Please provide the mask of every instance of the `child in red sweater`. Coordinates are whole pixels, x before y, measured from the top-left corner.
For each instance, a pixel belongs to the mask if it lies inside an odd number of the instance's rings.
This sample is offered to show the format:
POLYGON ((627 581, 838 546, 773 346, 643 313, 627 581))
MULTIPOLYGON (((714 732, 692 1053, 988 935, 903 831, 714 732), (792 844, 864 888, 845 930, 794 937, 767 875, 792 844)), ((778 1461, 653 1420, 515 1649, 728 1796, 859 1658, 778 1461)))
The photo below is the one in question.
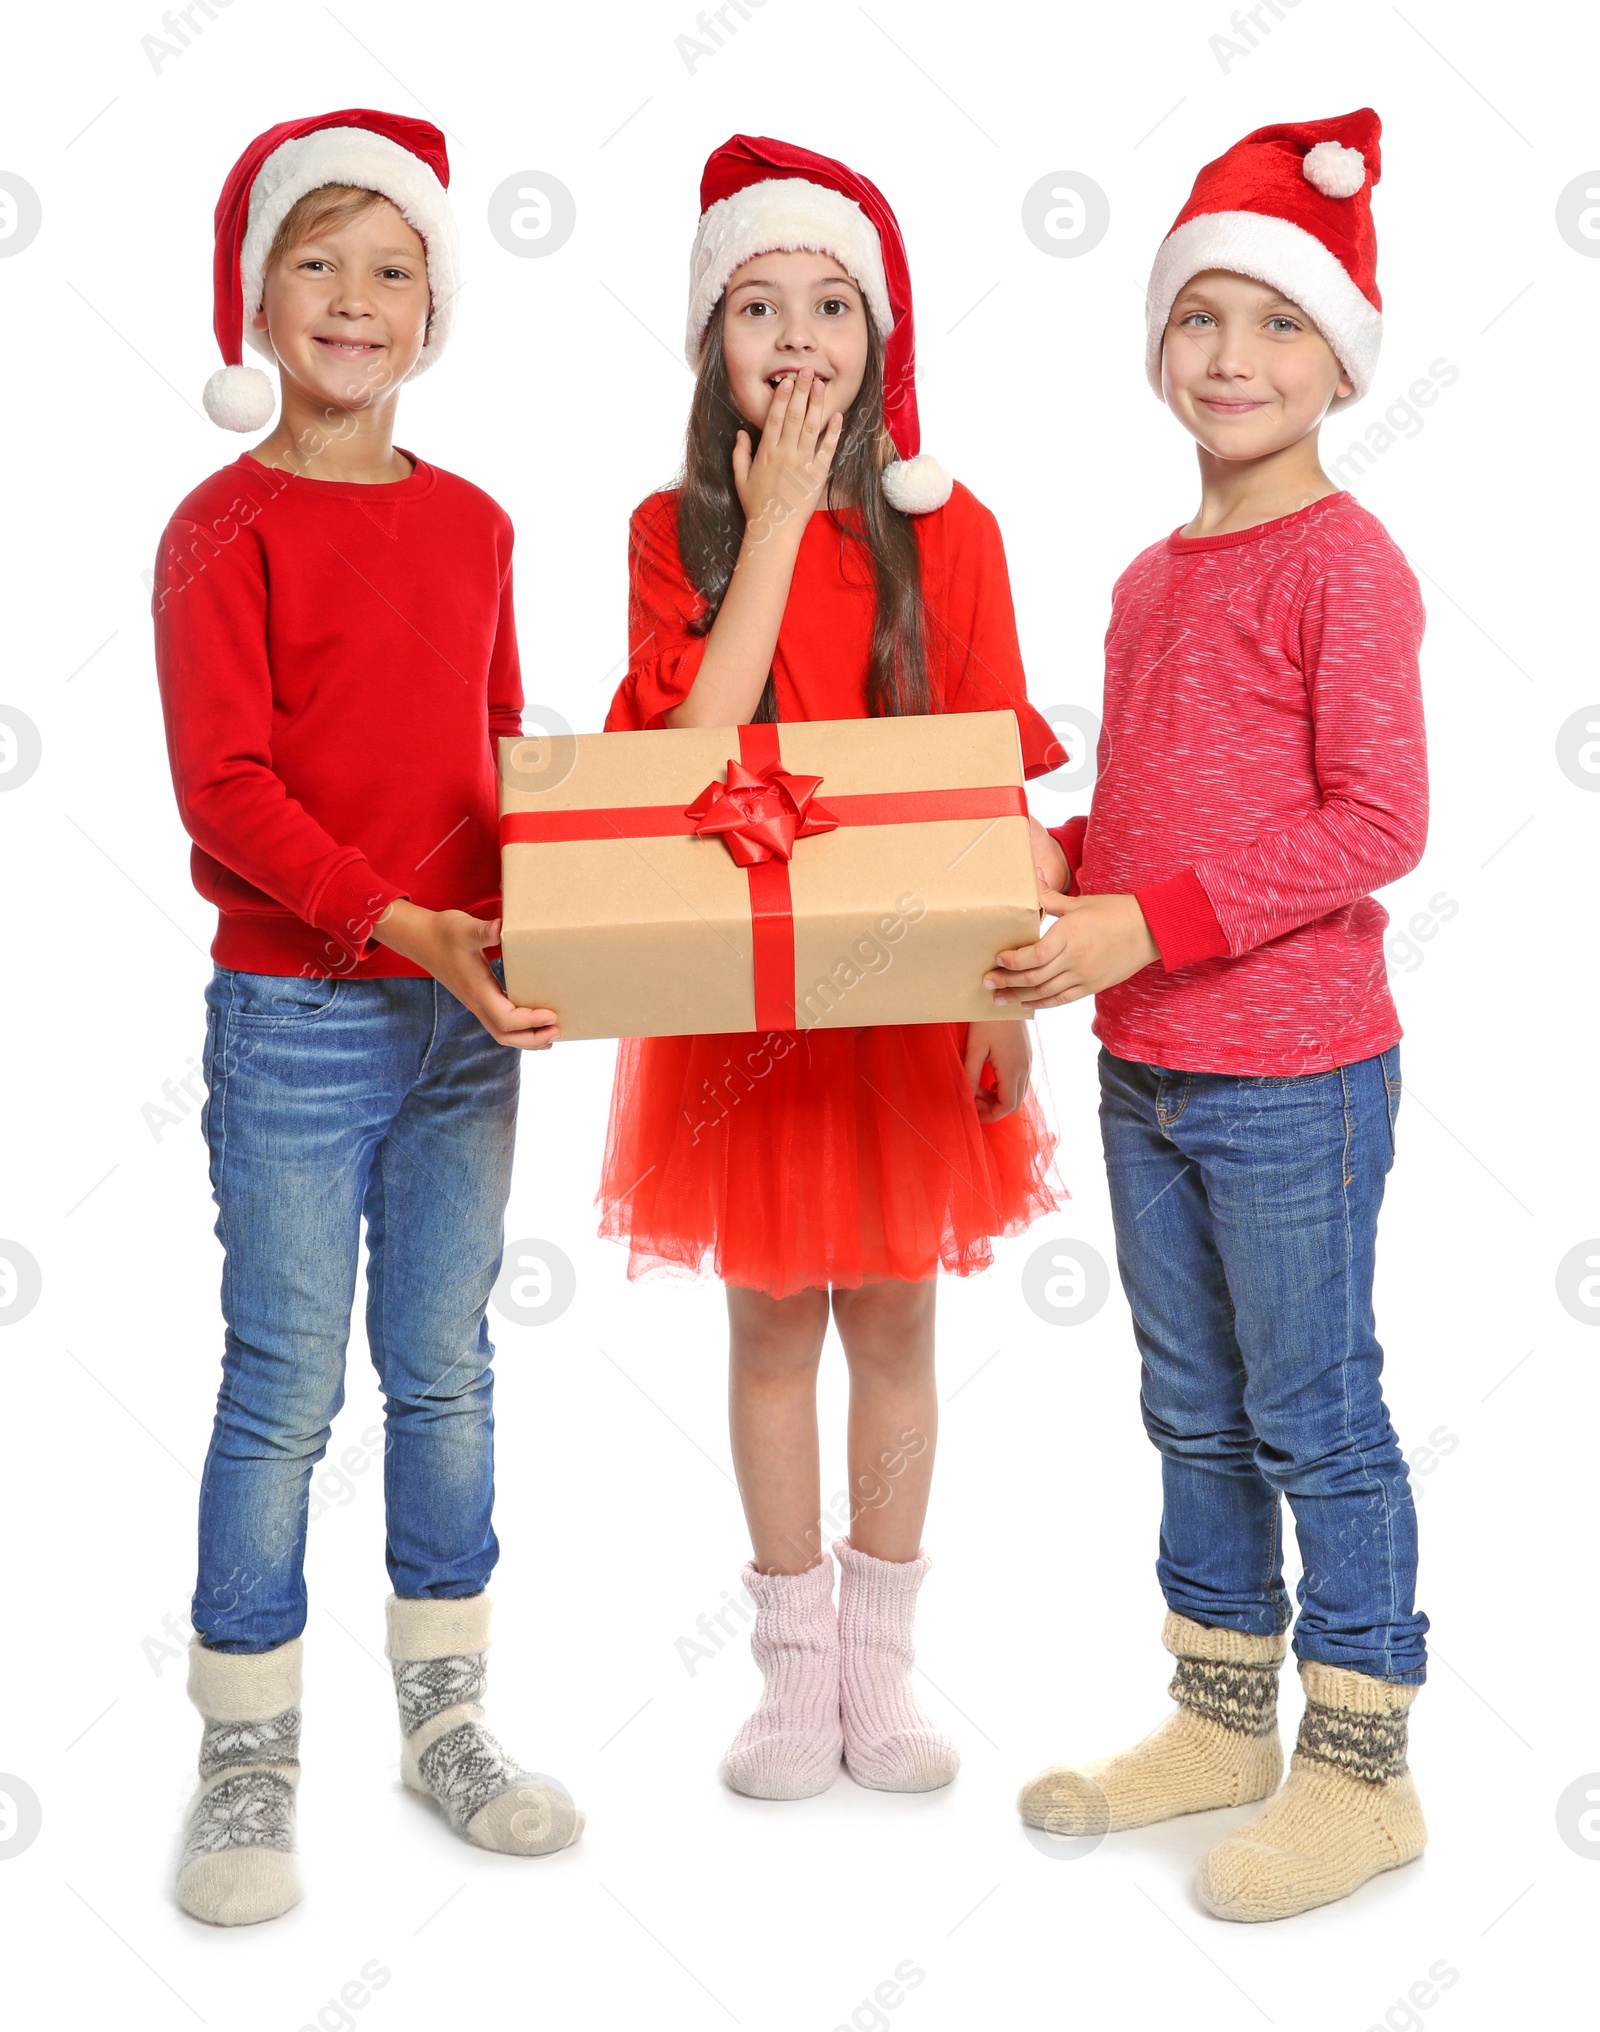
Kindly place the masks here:
POLYGON ((198 890, 219 908, 206 1020, 204 1121, 222 1249, 227 1348, 202 1486, 188 1689, 204 1720, 199 1785, 187 1817, 176 1895, 190 1914, 223 1925, 274 1918, 300 1897, 294 1842, 309 1481, 339 1406, 362 1219, 368 1233, 368 1340, 385 1396, 386 1628, 402 1728, 401 1774, 479 1846, 529 1856, 575 1841, 584 1819, 560 1781, 522 1769, 482 1724, 493 1534, 492 1379, 485 1310, 501 1257, 520 1067, 517 1050, 551 1043, 554 1015, 512 1006, 500 978, 495 736, 520 733, 521 690, 512 609, 510 520, 483 492, 392 444, 399 385, 443 350, 458 286, 444 137, 431 124, 358 109, 282 124, 253 141, 228 179, 216 212, 216 328, 226 362, 205 391, 212 419, 242 431, 271 420, 268 377, 239 364, 243 339, 278 363, 283 407, 276 430, 180 503, 162 538, 152 602, 170 762, 198 890))
POLYGON ((1203 502, 1192 522, 1138 557, 1117 583, 1108 635, 1101 768, 1090 815, 1056 833, 1057 923, 1036 947, 1002 955, 992 986, 1037 1008, 1096 995, 1103 1130, 1121 1272, 1143 1361, 1142 1412, 1164 1467, 1160 1560, 1177 1714, 1136 1748, 1093 1766, 1048 1769, 1022 1791, 1023 1817, 1057 1833, 1099 1832, 1267 1797, 1283 1773, 1274 1708, 1291 1611, 1281 1579, 1280 1496, 1293 1512, 1303 1566, 1294 1644, 1307 1703, 1288 1780, 1263 1815, 1204 1856, 1197 1888, 1214 1914, 1247 1921, 1284 1916, 1339 1897, 1420 1853, 1426 1833, 1406 1758, 1407 1711, 1425 1674, 1425 1617, 1414 1608, 1417 1530, 1406 1468, 1383 1401, 1371 1302, 1375 1232, 1400 1094, 1399 1025, 1384 975, 1384 912, 1369 893, 1417 864, 1426 834, 1427 784, 1417 657, 1424 619, 1415 578, 1383 527, 1320 469, 1319 421, 1371 385, 1381 329, 1369 191, 1379 176, 1379 121, 1366 109, 1340 119, 1259 129, 1204 169, 1156 260, 1148 301, 1148 375, 1198 444, 1203 502))
MULTIPOLYGON (((750 1796, 794 1799, 824 1790, 844 1760, 857 1783, 900 1792, 933 1789, 955 1776, 956 1748, 922 1713, 910 1688, 914 1599, 930 1563, 920 1546, 935 1444, 934 1274, 987 1267, 993 1235, 1015 1232, 1057 1201, 1046 1173, 1053 1144, 1029 1088, 1028 1026, 1006 1021, 623 1041, 619 1053, 603 1182, 604 1232, 631 1240, 630 1270, 711 1261, 728 1289, 731 1442, 754 1553, 742 1576, 757 1608, 751 1644, 765 1687, 723 1764, 728 1783, 750 1796), (836 1620, 831 1557, 821 1538, 815 1378, 831 1311, 850 1368, 850 1531, 832 1543, 841 1572, 836 1620)), ((841 164, 780 142, 737 135, 709 158, 702 182, 686 350, 697 371, 682 486, 644 501, 630 528, 630 661, 607 728, 740 724, 930 711, 1015 710, 1029 776, 1058 765, 1062 751, 1027 700, 1001 540, 993 516, 918 449, 909 276, 897 224, 880 192, 841 164)))

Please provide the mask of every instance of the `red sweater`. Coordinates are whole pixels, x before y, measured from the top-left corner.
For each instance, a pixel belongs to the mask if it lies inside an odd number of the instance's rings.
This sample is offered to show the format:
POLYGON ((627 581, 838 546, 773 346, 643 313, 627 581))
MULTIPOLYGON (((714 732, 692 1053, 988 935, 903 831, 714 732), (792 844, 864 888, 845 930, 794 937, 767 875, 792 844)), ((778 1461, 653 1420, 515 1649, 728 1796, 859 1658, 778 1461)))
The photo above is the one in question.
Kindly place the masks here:
POLYGON ((492 917, 500 910, 495 736, 520 734, 522 694, 512 607, 510 518, 480 489, 407 453, 416 468, 404 481, 374 485, 311 480, 269 468, 247 454, 201 483, 179 506, 161 538, 152 603, 158 672, 172 772, 196 888, 220 911, 212 958, 227 968, 278 974, 418 977, 425 970, 369 938, 372 920, 395 898, 492 917))
POLYGON ((1418 655, 1425 620, 1415 576, 1381 524, 1344 491, 1285 517, 1225 535, 1187 539, 1175 533, 1138 556, 1117 581, 1107 637, 1103 727, 1091 813, 1057 830, 1080 894, 1136 894, 1162 959, 1096 999, 1095 1032, 1113 1055, 1177 1069, 1259 1075, 1311 1074, 1384 1051, 1402 1034, 1386 978, 1383 945, 1387 914, 1368 892, 1406 874, 1421 858, 1427 823, 1427 779, 1418 655))
MULTIPOLYGON (((926 657, 932 710, 956 712, 1010 709, 1017 714, 1025 775, 1034 776, 1061 765, 1067 752, 1028 700, 1002 538, 994 515, 958 482, 943 508, 911 518, 921 566, 926 657)), ((875 596, 869 561, 845 532, 856 512, 816 509, 803 532, 772 664, 778 721, 865 717, 875 596)), ((699 670, 709 636, 692 636, 687 625, 705 605, 684 569, 676 538, 677 491, 648 496, 631 517, 629 545, 629 667, 605 721, 607 731, 661 727, 664 714, 686 697, 699 670)))

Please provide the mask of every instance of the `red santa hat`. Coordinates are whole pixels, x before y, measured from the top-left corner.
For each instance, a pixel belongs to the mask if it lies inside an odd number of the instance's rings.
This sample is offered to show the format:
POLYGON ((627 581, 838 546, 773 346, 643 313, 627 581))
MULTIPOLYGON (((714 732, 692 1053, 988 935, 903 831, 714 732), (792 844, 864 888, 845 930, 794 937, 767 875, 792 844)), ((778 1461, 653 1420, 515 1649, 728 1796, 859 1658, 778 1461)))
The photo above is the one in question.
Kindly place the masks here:
POLYGON ((213 422, 239 432, 262 428, 272 417, 276 392, 269 376, 242 363, 243 342, 272 360, 271 339, 251 323, 262 302, 265 262, 277 230, 294 204, 310 191, 331 183, 376 191, 395 205, 424 241, 431 303, 428 338, 412 374, 420 373, 437 359, 448 339, 459 281, 459 241, 447 194, 449 169, 444 137, 432 123, 367 109, 347 109, 274 126, 251 142, 230 172, 215 211, 214 328, 225 364, 208 381, 202 399, 213 422))
POLYGON ((1354 395, 1334 399, 1333 408, 1367 393, 1376 372, 1382 325, 1370 191, 1380 178, 1380 121, 1373 109, 1363 108, 1341 117, 1258 128, 1199 171, 1192 192, 1157 254, 1147 294, 1147 377, 1160 394, 1162 340, 1173 301, 1195 273, 1218 269, 1248 276, 1280 290, 1312 318, 1354 385, 1354 395))
POLYGON ((915 344, 909 266, 896 217, 878 188, 840 162, 770 138, 734 135, 706 160, 700 188, 701 214, 692 252, 685 354, 698 371, 711 315, 732 273, 763 252, 811 250, 835 256, 860 287, 884 348, 884 420, 900 457, 883 471, 882 484, 890 504, 905 514, 926 513, 943 506, 954 483, 937 460, 922 452, 915 389, 915 344))

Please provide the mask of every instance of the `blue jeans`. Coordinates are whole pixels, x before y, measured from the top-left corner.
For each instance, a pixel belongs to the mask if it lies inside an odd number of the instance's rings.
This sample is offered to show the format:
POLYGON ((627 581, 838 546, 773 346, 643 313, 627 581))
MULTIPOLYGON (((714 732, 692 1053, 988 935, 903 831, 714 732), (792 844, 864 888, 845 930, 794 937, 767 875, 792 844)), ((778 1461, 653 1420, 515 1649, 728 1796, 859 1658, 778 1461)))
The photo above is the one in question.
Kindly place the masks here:
POLYGON ((1355 1064, 1301 1077, 1251 1077, 1168 1070, 1100 1053, 1101 1119, 1119 1263, 1142 1359, 1141 1405, 1148 1434, 1162 1454, 1163 1503, 1158 1576, 1168 1607, 1203 1625, 1274 1635, 1291 1620, 1281 1572, 1280 1495, 1289 1501, 1303 1565, 1293 1645, 1296 1655, 1407 1685, 1424 1680, 1426 1617, 1413 1609, 1417 1528, 1408 1474, 1381 1394, 1382 1351, 1374 1332, 1372 1292, 1377 1217, 1392 1156, 1401 1085, 1398 1047, 1355 1064))
POLYGON ((520 1072, 518 1051, 497 1045, 464 1006, 432 979, 348 979, 260 975, 217 967, 208 986, 203 1124, 224 1259, 221 1298, 226 1330, 221 1387, 201 1488, 194 1625, 207 1644, 228 1652, 262 1652, 301 1633, 308 1613, 303 1572, 309 1484, 342 1401, 362 1217, 367 1221, 367 1336, 385 1399, 384 1485, 387 1571, 396 1594, 448 1598, 480 1592, 494 1567, 492 1367, 485 1308, 501 1262, 520 1072))

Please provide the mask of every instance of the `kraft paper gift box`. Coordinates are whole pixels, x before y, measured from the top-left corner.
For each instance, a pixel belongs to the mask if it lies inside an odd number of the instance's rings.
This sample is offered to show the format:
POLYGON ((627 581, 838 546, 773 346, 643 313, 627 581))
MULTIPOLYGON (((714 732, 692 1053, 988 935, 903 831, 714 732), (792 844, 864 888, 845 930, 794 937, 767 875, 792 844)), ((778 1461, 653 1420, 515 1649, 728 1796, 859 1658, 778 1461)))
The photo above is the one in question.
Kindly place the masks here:
POLYGON ((1034 941, 1040 927, 1016 716, 995 712, 500 739, 499 748, 504 960, 507 993, 518 1005, 553 1008, 565 1039, 760 1031, 1024 1017, 1030 1012, 995 1005, 981 978, 1000 950, 1034 941))

